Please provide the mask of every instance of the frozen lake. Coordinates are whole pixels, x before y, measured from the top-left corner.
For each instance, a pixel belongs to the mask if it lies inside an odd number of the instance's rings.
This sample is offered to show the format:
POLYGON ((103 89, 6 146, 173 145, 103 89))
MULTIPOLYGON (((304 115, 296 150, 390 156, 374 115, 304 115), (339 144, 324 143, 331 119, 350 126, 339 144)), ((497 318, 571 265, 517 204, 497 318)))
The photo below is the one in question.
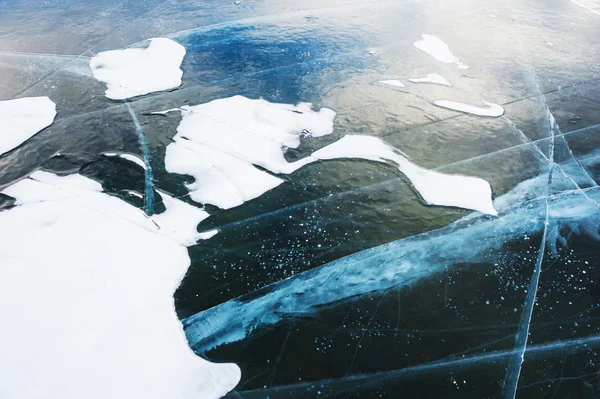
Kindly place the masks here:
POLYGON ((0 319, 0 372, 9 383, 0 385, 0 398, 111 397, 288 399, 293 398, 600 398, 600 71, 600 0, 451 1, 261 0, 222 1, 0 0, 0 319))

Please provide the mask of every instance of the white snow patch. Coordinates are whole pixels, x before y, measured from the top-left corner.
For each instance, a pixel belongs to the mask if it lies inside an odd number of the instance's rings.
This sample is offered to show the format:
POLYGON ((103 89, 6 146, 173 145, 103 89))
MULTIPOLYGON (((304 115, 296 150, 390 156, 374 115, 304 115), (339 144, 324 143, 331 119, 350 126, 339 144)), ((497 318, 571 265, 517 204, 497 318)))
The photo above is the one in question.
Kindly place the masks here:
POLYGON ((461 69, 468 69, 469 67, 453 54, 448 45, 438 38, 432 35, 426 34, 422 35, 423 39, 414 43, 414 46, 428 54, 437 60, 444 63, 449 64, 455 63, 461 69))
MULTIPOLYGON (((0 213, 0 310, 3 322, 0 332, 0 372, 3 376, 2 393, 8 398, 63 398, 67 399, 144 398, 158 399, 169 398, 220 398, 237 385, 241 371, 235 364, 213 364, 196 356, 190 349, 174 310, 173 294, 191 263, 186 248, 157 233, 155 224, 139 210, 116 198, 102 193, 100 184, 79 175, 60 177, 44 172, 36 172, 32 176, 5 189, 3 193, 16 198, 18 206, 0 213)), ((175 227, 186 212, 179 209, 163 216, 170 221, 162 226, 175 227)))
POLYGON ((30 97, 4 101, 0 101, 0 155, 1 155, 17 147, 43 129, 52 124, 56 115, 56 105, 47 97, 30 97))
POLYGON ((447 79, 440 75, 436 73, 432 73, 422 78, 415 78, 409 79, 410 82, 415 83, 428 83, 441 85, 446 86, 451 86, 451 84, 447 79))
POLYGON ((175 198, 161 191, 159 191, 161 197, 167 210, 161 214, 154 215, 150 218, 160 226, 159 233, 168 237, 185 246, 190 246, 195 244, 198 240, 211 238, 204 234, 198 233, 197 226, 204 220, 210 216, 207 212, 202 209, 193 206, 175 198))
POLYGON ((385 81, 380 81, 380 83, 397 87, 407 87, 399 80, 383 80, 385 81))
POLYGON ((504 111, 503 107, 497 104, 482 101, 487 108, 478 107, 462 103, 452 101, 444 100, 437 100, 433 103, 440 107, 475 115, 481 116, 494 117, 499 117, 503 115, 504 111))
POLYGON ((110 157, 114 157, 117 156, 121 158, 125 159, 138 165, 141 167, 145 170, 146 170, 146 166, 143 160, 140 158, 134 155, 125 153, 104 153, 103 155, 110 157))
POLYGON ((497 215, 492 203, 492 192, 489 183, 482 179, 458 175, 449 175, 425 169, 415 165, 392 148, 376 137, 348 135, 312 154, 312 157, 319 159, 360 158, 379 162, 390 161, 398 165, 399 170, 409 178, 414 187, 428 204, 450 206, 476 210, 486 214, 497 215))
POLYGON ((171 89, 180 86, 183 73, 180 67, 186 52, 184 47, 171 39, 163 38, 154 38, 149 40, 148 48, 131 48, 101 52, 90 60, 90 67, 95 78, 107 84, 106 97, 115 100, 121 100, 154 92, 171 89))
POLYGON ((196 181, 188 186, 190 197, 196 202, 215 205, 223 209, 232 208, 257 197, 279 185, 284 181, 252 165, 257 165, 275 174, 290 173, 313 161, 310 157, 289 164, 283 155, 288 148, 298 148, 301 137, 319 137, 333 132, 334 111, 324 108, 317 112, 312 110, 309 103, 294 105, 271 103, 261 99, 253 100, 240 96, 236 96, 198 105, 181 107, 182 119, 172 144, 167 147, 165 163, 168 172, 191 175, 196 181))

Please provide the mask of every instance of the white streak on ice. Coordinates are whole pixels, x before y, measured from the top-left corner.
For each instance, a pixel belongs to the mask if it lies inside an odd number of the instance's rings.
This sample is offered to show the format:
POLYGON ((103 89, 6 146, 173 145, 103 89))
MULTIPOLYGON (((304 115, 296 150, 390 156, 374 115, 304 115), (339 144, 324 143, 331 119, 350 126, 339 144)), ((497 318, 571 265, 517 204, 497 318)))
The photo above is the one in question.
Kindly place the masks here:
POLYGON ((383 80, 385 81, 380 81, 380 83, 392 86, 399 87, 407 87, 399 80, 383 80))
POLYGON ((315 152, 312 156, 319 159, 358 158, 381 162, 388 160, 398 165, 399 170, 408 177, 416 190, 428 204, 450 206, 476 210, 487 214, 498 215, 492 203, 492 191, 488 182, 479 178, 456 175, 449 175, 425 169, 415 165, 392 148, 376 137, 348 135, 336 142, 322 149, 315 152))
POLYGON ((499 117, 503 115, 504 111, 503 107, 497 104, 482 101, 488 108, 483 108, 457 102, 445 100, 437 100, 433 102, 437 106, 457 111, 480 116, 495 117, 499 117))
POLYGON ((438 38, 432 35, 425 34, 422 35, 423 39, 414 43, 414 46, 441 62, 448 64, 456 63, 460 69, 468 69, 469 67, 465 64, 451 52, 448 45, 438 38))
POLYGON ((149 39, 149 44, 147 48, 131 48, 102 52, 91 59, 90 65, 94 78, 107 84, 106 97, 115 100, 122 100, 158 91, 168 90, 180 86, 183 73, 180 67, 186 52, 184 47, 171 39, 161 38, 149 39))
POLYGON ((180 108, 173 108, 171 109, 170 109, 162 111, 151 112, 150 115, 166 115, 171 112, 179 112, 183 110, 180 108))
MULTIPOLYGON (((3 376, 2 391, 7 398, 63 398, 67 399, 144 398, 216 399, 227 393, 239 382, 240 369, 232 364, 213 364, 194 355, 189 348, 174 309, 173 294, 191 263, 186 248, 157 233, 155 224, 139 210, 116 198, 102 193, 98 183, 78 175, 60 177, 44 172, 36 172, 32 176, 7 188, 3 193, 16 198, 17 206, 0 214, 0 313, 4 316, 0 335, 0 372, 3 376)), ((190 244, 191 224, 205 216, 173 205, 171 197, 163 196, 169 209, 159 220, 162 229, 181 230, 168 236, 190 244), (196 220, 183 221, 188 216, 196 220)))
POLYGON ((134 155, 125 153, 104 153, 103 155, 110 157, 119 157, 127 160, 136 164, 146 170, 146 166, 143 160, 140 158, 134 155))
POLYGON ((1 155, 17 147, 43 129, 51 125, 56 115, 56 105, 47 97, 30 97, 4 101, 0 101, 0 155, 1 155))
POLYGON ((271 103, 261 99, 253 100, 240 96, 236 96, 198 105, 181 107, 182 119, 173 143, 168 146, 165 159, 166 170, 172 173, 192 175, 196 181, 188 186, 191 198, 196 202, 215 205, 224 209, 232 208, 257 197, 281 184, 282 180, 253 166, 257 165, 275 174, 290 173, 311 162, 310 158, 290 163, 284 157, 285 149, 299 147, 301 136, 318 137, 332 133, 335 114, 332 110, 324 108, 317 112, 312 110, 309 103, 294 105, 271 103))
POLYGON ((415 83, 428 83, 446 86, 451 86, 451 84, 447 79, 440 75, 436 73, 432 73, 422 78, 415 78, 409 79, 410 82, 415 83))

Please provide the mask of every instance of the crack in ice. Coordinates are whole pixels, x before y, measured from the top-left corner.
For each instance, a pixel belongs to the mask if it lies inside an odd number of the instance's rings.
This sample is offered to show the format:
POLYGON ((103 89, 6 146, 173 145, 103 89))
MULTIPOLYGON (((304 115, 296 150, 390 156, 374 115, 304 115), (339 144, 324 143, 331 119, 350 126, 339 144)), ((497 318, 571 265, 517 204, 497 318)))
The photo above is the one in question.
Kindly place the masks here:
POLYGON ((134 122, 139 139, 140 147, 142 151, 144 164, 145 164, 145 181, 144 204, 144 211, 148 216, 152 216, 154 213, 154 183, 152 167, 150 161, 150 150, 144 133, 140 123, 135 113, 128 102, 124 101, 131 116, 134 122))

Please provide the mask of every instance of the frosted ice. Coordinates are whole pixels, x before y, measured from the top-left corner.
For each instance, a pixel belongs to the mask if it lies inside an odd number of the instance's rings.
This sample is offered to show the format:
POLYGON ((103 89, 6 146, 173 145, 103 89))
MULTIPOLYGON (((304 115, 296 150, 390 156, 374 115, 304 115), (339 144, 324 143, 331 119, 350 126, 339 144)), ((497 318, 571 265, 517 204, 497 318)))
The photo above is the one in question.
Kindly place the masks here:
POLYGON ((422 35, 423 39, 414 43, 414 46, 428 54, 437 60, 444 63, 449 64, 456 63, 460 69, 468 69, 469 67, 453 54, 448 45, 438 38, 432 35, 426 34, 422 35))
POLYGON ((456 175, 449 175, 425 169, 415 165, 392 148, 376 137, 347 135, 338 141, 315 152, 312 156, 319 159, 354 158, 359 158, 382 162, 388 160, 396 164, 399 170, 408 177, 416 190, 428 204, 450 206, 476 210, 487 214, 498 215, 492 203, 492 192, 489 183, 479 178, 456 175))
MULTIPOLYGON (((3 376, 2 395, 11 398, 63 398, 67 399, 144 398, 219 398, 233 388, 240 379, 240 369, 232 364, 213 364, 196 356, 189 348, 174 309, 173 294, 191 263, 186 248, 169 238, 158 234, 155 224, 139 210, 116 198, 102 193, 100 184, 78 175, 60 177, 44 172, 36 172, 32 176, 7 188, 3 193, 17 199, 17 207, 0 213, 0 240, 3 244, 0 253, 0 312, 3 316, 3 327, 0 331, 0 372, 3 376)), ((164 195, 167 211, 158 221, 163 229, 182 230, 175 235, 177 241, 191 233, 191 225, 206 215, 172 203, 174 199, 164 195)))
POLYGON ((47 97, 28 97, 4 101, 0 101, 0 155, 1 155, 17 147, 43 129, 51 125, 56 115, 56 105, 47 97))
POLYGON ((503 115, 504 111, 503 107, 497 104, 491 103, 484 101, 481 102, 488 107, 484 108, 478 107, 467 104, 452 101, 444 100, 437 100, 433 103, 440 107, 475 115, 481 116, 494 117, 499 117, 503 115))
POLYGON ((287 148, 299 147, 301 137, 318 137, 332 133, 335 114, 332 110, 324 108, 317 112, 311 109, 311 104, 305 103, 294 105, 271 103, 261 99, 252 100, 239 95, 198 105, 181 107, 182 119, 173 143, 168 146, 165 160, 166 170, 172 173, 187 174, 195 177, 195 182, 188 186, 191 198, 196 202, 215 205, 224 209, 232 208, 257 197, 282 183, 282 180, 253 166, 257 165, 275 174, 290 173, 312 161, 308 158, 290 164, 283 156, 287 148))
POLYGON ((183 73, 180 67, 186 52, 184 47, 171 39, 163 38, 154 38, 149 40, 148 48, 131 48, 101 52, 90 60, 90 67, 95 78, 107 84, 106 97, 115 100, 121 100, 154 92, 171 89, 180 86, 183 73))
POLYGON ((428 83, 441 85, 446 86, 451 86, 451 84, 447 79, 440 75, 436 73, 432 73, 422 78, 415 78, 409 79, 410 82, 415 83, 428 83))

